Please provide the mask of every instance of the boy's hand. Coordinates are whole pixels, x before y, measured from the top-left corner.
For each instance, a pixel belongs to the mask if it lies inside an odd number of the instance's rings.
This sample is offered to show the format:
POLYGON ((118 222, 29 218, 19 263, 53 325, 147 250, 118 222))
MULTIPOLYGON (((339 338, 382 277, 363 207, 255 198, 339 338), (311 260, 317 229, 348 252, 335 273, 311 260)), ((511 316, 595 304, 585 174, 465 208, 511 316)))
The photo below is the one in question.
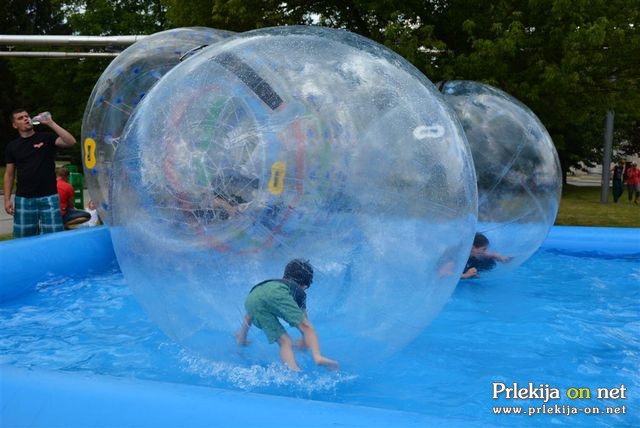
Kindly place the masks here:
POLYGON ((477 268, 473 267, 472 267, 463 273, 462 278, 465 279, 477 276, 478 274, 477 268))
POLYGON ((500 262, 504 263, 508 262, 514 258, 511 256, 498 256, 497 258, 500 262))

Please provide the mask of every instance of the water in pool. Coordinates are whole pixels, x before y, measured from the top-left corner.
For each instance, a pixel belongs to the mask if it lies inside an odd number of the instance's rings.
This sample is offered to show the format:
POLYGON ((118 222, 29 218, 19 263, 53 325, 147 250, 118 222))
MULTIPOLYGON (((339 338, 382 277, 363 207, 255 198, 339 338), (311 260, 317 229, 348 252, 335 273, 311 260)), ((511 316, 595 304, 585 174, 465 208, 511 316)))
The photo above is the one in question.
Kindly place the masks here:
MULTIPOLYGON (((281 368, 274 345, 272 364, 224 363, 204 359, 185 351, 165 337, 146 317, 128 289, 119 271, 91 278, 57 278, 38 285, 37 292, 0 306, 0 364, 68 371, 86 371, 99 374, 211 386, 409 411, 433 416, 480 422, 484 425, 540 425, 639 426, 640 356, 640 266, 637 257, 597 257, 593 255, 541 251, 512 274, 495 281, 462 281, 442 313, 423 334, 400 353, 376 367, 336 373, 314 370, 295 375, 281 368), (503 383, 510 388, 514 382, 527 389, 531 381, 539 398, 520 400, 492 399, 493 383, 503 383), (527 416, 494 415, 495 406, 518 406, 529 412, 543 405, 545 391, 552 396, 545 405, 562 413, 527 416), (620 388, 623 384, 625 398, 597 399, 596 388, 620 388), (619 414, 584 415, 585 408, 618 408, 619 414), (570 388, 588 388, 592 398, 569 399, 566 395, 578 391, 570 388), (554 399, 552 388, 557 388, 562 398, 554 399), (567 415, 579 408, 581 413, 567 415)), ((235 362, 251 353, 251 347, 238 351, 235 362)))

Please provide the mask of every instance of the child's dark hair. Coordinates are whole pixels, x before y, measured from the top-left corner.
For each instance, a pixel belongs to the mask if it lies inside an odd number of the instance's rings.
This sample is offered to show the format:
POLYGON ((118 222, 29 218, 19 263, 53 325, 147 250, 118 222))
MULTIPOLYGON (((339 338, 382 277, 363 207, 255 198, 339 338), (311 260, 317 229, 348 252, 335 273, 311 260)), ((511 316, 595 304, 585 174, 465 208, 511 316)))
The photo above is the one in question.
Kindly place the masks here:
POLYGON ((487 237, 484 234, 480 233, 476 233, 474 238, 473 245, 476 248, 485 247, 489 245, 489 241, 487 237))
POLYGON ((313 281, 314 272, 313 268, 308 260, 294 259, 289 262, 285 268, 284 275, 284 279, 288 279, 292 280, 296 282, 300 285, 309 287, 313 281))

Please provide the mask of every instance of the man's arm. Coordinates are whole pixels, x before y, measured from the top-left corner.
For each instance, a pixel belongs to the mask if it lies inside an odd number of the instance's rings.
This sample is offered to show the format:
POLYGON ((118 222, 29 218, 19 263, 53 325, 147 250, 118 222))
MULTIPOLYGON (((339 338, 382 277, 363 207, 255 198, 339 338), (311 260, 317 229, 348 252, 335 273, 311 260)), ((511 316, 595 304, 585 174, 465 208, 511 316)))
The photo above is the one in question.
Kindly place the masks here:
POLYGON ((67 148, 72 146, 76 144, 76 140, 74 136, 55 122, 51 117, 49 119, 41 120, 41 123, 47 126, 58 135, 58 137, 55 142, 55 145, 62 148, 67 148))
POLYGON ((4 193, 4 201, 5 211, 10 215, 14 215, 14 208, 13 204, 11 200, 11 194, 15 177, 15 164, 11 163, 7 163, 4 175, 4 183, 3 187, 4 193))

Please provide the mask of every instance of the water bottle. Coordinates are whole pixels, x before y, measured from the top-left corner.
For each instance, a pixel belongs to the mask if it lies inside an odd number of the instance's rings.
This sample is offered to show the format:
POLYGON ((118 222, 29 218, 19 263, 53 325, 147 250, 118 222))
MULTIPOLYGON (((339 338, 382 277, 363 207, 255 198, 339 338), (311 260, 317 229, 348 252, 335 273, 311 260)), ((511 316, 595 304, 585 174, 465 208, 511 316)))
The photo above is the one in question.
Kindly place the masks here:
POLYGON ((46 111, 42 112, 35 116, 31 119, 32 125, 38 125, 40 124, 42 120, 47 120, 51 118, 51 116, 50 112, 46 111))

